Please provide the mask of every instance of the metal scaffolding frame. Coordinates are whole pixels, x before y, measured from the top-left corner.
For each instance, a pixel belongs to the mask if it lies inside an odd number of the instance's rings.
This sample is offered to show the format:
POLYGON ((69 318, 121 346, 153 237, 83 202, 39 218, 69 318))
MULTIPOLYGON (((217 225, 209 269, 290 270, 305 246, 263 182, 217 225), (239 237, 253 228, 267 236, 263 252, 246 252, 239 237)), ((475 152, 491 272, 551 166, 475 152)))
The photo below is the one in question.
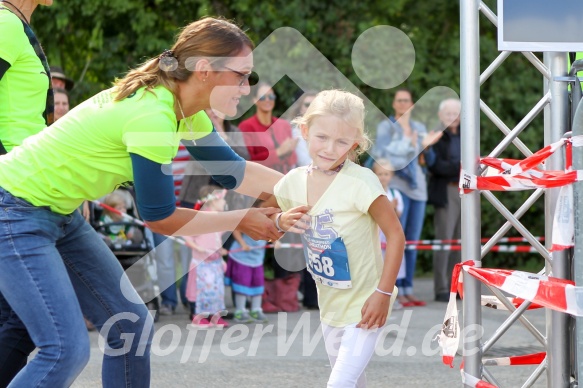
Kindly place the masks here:
MULTIPOLYGON (((480 98, 480 87, 510 55, 518 55, 502 51, 480 75, 479 35, 479 19, 480 11, 497 29, 498 23, 496 14, 481 0, 461 0, 460 5, 461 55, 461 90, 462 166, 469 174, 480 175, 480 110, 500 129, 505 137, 487 156, 496 157, 512 143, 527 157, 533 154, 517 137, 539 113, 544 112, 544 144, 547 145, 561 139, 567 129, 569 119, 568 83, 556 79, 567 75, 567 53, 544 53, 544 64, 531 52, 521 52, 541 74, 543 79, 542 96, 538 102, 514 128, 509 128, 480 98)), ((562 278, 571 278, 570 262, 567 251, 550 253, 520 221, 521 216, 530 208, 541 195, 545 194, 545 239, 547 247, 551 246, 552 222, 559 189, 537 189, 514 214, 508 209, 489 191, 475 191, 462 196, 462 259, 474 259, 476 267, 481 267, 481 260, 512 226, 541 254, 546 263, 545 273, 562 278), (480 195, 492 204, 507 221, 484 246, 480 245, 480 228, 481 224, 480 195)), ((482 364, 482 356, 515 322, 520 322, 547 351, 547 357, 534 371, 523 386, 530 387, 546 370, 548 387, 569 387, 571 372, 571 345, 569 329, 570 315, 548 310, 546 314, 546 333, 541 333, 523 314, 530 304, 528 302, 516 308, 496 288, 490 288, 493 294, 497 296, 510 312, 510 316, 489 339, 483 341, 475 336, 469 340, 465 339, 462 348, 469 352, 464 357, 465 372, 472 376, 488 381, 493 384, 501 386, 492 373, 482 364)), ((463 320, 464 328, 482 324, 481 283, 471 276, 465 276, 464 281, 463 320)), ((555 153, 546 163, 546 169, 564 170, 564 161, 561 153, 555 153)))

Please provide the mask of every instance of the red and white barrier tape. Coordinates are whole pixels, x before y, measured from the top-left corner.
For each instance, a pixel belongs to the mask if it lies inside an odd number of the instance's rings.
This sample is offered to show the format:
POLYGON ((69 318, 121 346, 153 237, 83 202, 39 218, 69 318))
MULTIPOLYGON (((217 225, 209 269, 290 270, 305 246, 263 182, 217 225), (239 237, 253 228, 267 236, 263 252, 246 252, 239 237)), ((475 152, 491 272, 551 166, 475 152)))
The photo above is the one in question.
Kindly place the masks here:
MULTIPOLYGON (((460 289, 460 294, 463 298, 463 279, 459 278, 463 275, 461 273, 462 265, 461 264, 456 264, 452 273, 452 280, 450 290, 450 297, 441 331, 436 337, 442 350, 442 362, 452 368, 455 355, 459 346, 460 332, 458 313, 456 302, 456 295, 460 289)), ((473 260, 462 263, 466 265, 474 265, 473 260)))
MULTIPOLYGON (((526 355, 505 357, 489 359, 483 359, 483 366, 505 366, 528 365, 539 365, 546 359, 546 352, 542 352, 540 353, 530 354, 526 355)), ((463 361, 460 370, 463 384, 473 388, 496 388, 498 387, 485 381, 466 373, 463 367, 463 361)))
MULTIPOLYGON (((411 245, 433 245, 440 244, 438 245, 447 244, 461 244, 463 240, 459 239, 448 239, 450 240, 442 239, 444 240, 437 239, 430 239, 428 240, 410 240, 406 241, 406 244, 411 245)), ((511 243, 528 242, 529 240, 523 237, 505 237, 497 240, 497 243, 511 243)), ((492 238, 482 238, 480 243, 487 243, 492 238)), ((546 239, 543 237, 535 237, 533 238, 539 241, 543 241, 546 239)))
POLYGON ((488 157, 481 159, 481 163, 499 171, 497 175, 485 176, 476 176, 462 169, 460 177, 460 190, 462 194, 477 190, 506 191, 558 187, 566 185, 583 179, 583 171, 571 171, 572 158, 570 156, 572 146, 581 146, 583 142, 583 136, 569 138, 565 138, 547 146, 530 156, 522 160, 492 158, 488 157), (564 145, 566 145, 567 153, 565 171, 543 171, 536 167, 564 145))
POLYGON ((476 176, 467 172, 462 170, 460 174, 460 185, 462 194, 468 193, 474 190, 505 191, 517 191, 542 188, 554 188, 564 186, 579 181, 583 180, 583 171, 570 171, 566 172, 560 171, 546 171, 538 176, 534 176, 532 169, 530 174, 525 173, 513 176, 506 175, 486 176, 476 176))
POLYGON ((551 251, 560 251, 574 246, 574 216, 573 189, 573 185, 568 185, 561 188, 557 200, 553 221, 553 227, 552 244, 551 251))
POLYGON ((491 384, 483 380, 481 380, 475 377, 468 374, 462 369, 460 369, 460 371, 462 378, 462 383, 467 386, 474 388, 497 388, 497 386, 491 384))
MULTIPOLYGON (((449 241, 461 243, 461 240, 415 240, 411 241, 407 241, 406 250, 430 250, 434 251, 439 250, 457 251, 461 250, 461 245, 439 244, 439 242, 444 242, 449 241), (433 242, 432 246, 425 244, 425 242, 433 242), (421 243, 414 246, 413 243, 421 243)), ((141 226, 148 227, 147 223, 126 213, 120 211, 97 200, 94 200, 93 203, 109 211, 122 216, 141 226)), ((492 247, 491 251, 498 252, 537 252, 532 246, 508 246, 502 245, 492 247)), ((296 244, 282 243, 277 246, 282 249, 299 248, 303 248, 303 244, 296 244)), ((500 239, 499 242, 522 242, 527 240, 521 237, 509 237, 500 239)), ((170 239, 182 245, 186 245, 183 238, 172 236, 166 236, 170 239)), ((274 248, 274 244, 251 247, 255 249, 274 248)), ((238 252, 244 250, 241 248, 230 252, 238 252)), ((386 244, 382 243, 382 248, 386 249, 386 244)), ((544 240, 544 237, 535 237, 540 240, 544 240)), ((484 241, 488 241, 488 239, 481 239, 484 241)))
POLYGON ((538 365, 542 363, 546 357, 546 352, 537 353, 517 356, 504 357, 488 359, 483 359, 483 366, 503 366, 526 365, 538 365))
MULTIPOLYGON (((538 252, 534 247, 525 245, 521 246, 513 245, 500 245, 491 247, 490 252, 504 252, 527 253, 531 252, 533 253, 538 252)), ((461 245, 406 245, 405 250, 420 250, 443 251, 441 250, 450 251, 460 251, 462 247, 461 245)))
MULTIPOLYGON (((503 310, 508 310, 506 306, 496 296, 486 295, 481 295, 481 305, 492 309, 503 310)), ((515 308, 521 307, 520 306, 527 301, 521 298, 506 298, 510 304, 511 303, 515 308)), ((531 303, 527 310, 531 310, 543 308, 543 306, 535 303, 531 303)))
POLYGON ((583 316, 583 306, 577 306, 577 295, 583 294, 583 287, 575 287, 573 281, 519 271, 496 269, 476 268, 473 261, 456 264, 452 276, 452 283, 450 291, 450 299, 447 307, 441 332, 437 336, 442 352, 443 363, 453 368, 453 362, 459 343, 460 334, 456 298, 457 290, 461 291, 463 279, 461 278, 464 271, 486 284, 492 286, 543 307, 577 316, 583 316))
POLYGON ((522 160, 492 158, 488 157, 481 159, 481 163, 499 172, 489 176, 476 176, 462 169, 460 179, 460 193, 464 194, 475 190, 508 191, 544 188, 542 189, 561 187, 553 225, 553 244, 550 251, 563 250, 574 246, 574 224, 572 183, 583 180, 583 170, 572 171, 572 146, 579 147, 583 146, 583 136, 577 136, 570 138, 564 138, 543 148, 534 154, 522 160), (566 166, 564 171, 547 171, 536 168, 541 164, 551 155, 565 145, 565 162, 566 166))
POLYGON ((576 316, 583 316, 583 306, 578 306, 576 294, 578 290, 575 288, 574 281, 519 271, 496 269, 477 268, 469 266, 464 266, 464 270, 482 282, 523 299, 536 303, 544 307, 576 316))

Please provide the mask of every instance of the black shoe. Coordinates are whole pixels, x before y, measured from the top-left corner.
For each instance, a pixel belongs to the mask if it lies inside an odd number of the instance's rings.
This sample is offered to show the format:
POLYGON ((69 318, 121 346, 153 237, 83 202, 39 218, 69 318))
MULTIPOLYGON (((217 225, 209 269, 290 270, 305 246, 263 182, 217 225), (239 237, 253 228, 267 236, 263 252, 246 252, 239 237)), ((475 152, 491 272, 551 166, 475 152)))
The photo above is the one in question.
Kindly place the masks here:
POLYGON ((440 293, 435 295, 435 301, 442 302, 449 302, 450 297, 450 293, 440 293))

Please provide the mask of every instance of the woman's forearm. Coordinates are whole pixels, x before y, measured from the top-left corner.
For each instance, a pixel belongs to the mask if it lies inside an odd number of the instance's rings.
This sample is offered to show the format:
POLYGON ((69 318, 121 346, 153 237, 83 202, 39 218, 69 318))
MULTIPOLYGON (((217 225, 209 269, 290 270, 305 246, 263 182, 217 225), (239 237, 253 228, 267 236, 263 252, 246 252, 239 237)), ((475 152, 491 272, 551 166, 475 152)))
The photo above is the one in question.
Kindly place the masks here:
POLYGON ((274 223, 269 217, 278 212, 278 208, 254 208, 223 212, 197 211, 184 208, 177 208, 170 216, 158 221, 147 221, 148 227, 157 233, 166 235, 183 236, 188 236, 205 234, 218 232, 238 230, 246 234, 255 240, 263 239, 268 240, 277 240, 283 235, 279 232, 274 223))
POLYGON ((246 214, 246 209, 240 210, 224 212, 199 211, 183 208, 177 208, 172 215, 162 220, 146 222, 154 232, 166 235, 183 236, 190 236, 225 231, 234 231, 246 214))
POLYGON ((269 198, 273 191, 275 185, 284 175, 274 170, 254 162, 247 162, 246 164, 244 177, 242 184, 235 190, 239 193, 255 198, 259 198, 265 200, 269 198))

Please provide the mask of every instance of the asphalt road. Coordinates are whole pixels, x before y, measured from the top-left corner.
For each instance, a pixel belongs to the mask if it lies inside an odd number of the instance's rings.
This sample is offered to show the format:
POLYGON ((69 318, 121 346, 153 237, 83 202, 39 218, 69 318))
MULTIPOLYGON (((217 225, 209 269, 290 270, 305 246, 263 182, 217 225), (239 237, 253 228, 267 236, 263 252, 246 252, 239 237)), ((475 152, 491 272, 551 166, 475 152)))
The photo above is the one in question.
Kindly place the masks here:
MULTIPOLYGON (((270 324, 233 325, 225 329, 195 330, 190 326, 187 314, 181 311, 172 316, 161 317, 155 326, 154 344, 152 350, 152 387, 232 387, 236 388, 259 387, 325 387, 330 367, 320 334, 318 312, 304 310, 294 313, 269 314, 270 324)), ((380 344, 366 371, 369 387, 441 387, 462 386, 459 368, 461 357, 456 357, 454 369, 442 364, 437 342, 432 341, 440 327, 444 317, 446 304, 432 301, 432 279, 420 279, 416 281, 417 296, 429 302, 426 307, 415 307, 393 312, 380 344)), ((542 346, 519 324, 514 324, 486 355, 499 357, 504 355, 530 353, 542 350, 542 346)), ((103 354, 98 345, 98 333, 91 332, 92 352, 90 362, 72 387, 101 387, 101 359, 103 354)), ((503 387, 517 387, 522 385, 535 368, 530 366, 489 367, 489 369, 503 387)), ((483 308, 484 338, 488 338, 507 317, 509 313, 483 308)), ((527 312, 527 316, 544 335, 544 311, 527 312)), ((544 372, 534 386, 546 388, 546 376, 544 372)), ((457 308, 463 308, 460 301, 457 308)))

